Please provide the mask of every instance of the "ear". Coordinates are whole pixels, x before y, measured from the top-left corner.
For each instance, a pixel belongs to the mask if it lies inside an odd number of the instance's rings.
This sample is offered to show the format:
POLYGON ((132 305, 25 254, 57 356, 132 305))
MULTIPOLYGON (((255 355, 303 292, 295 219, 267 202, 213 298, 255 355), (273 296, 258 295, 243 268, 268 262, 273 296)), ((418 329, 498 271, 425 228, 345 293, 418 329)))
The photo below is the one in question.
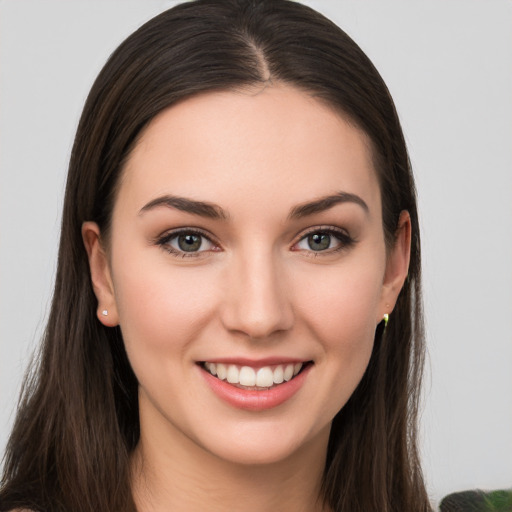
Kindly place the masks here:
POLYGON ((93 222, 84 222, 82 226, 82 237, 87 252, 92 284, 94 292, 98 301, 97 312, 97 317, 102 324, 108 327, 113 327, 119 324, 113 283, 107 256, 101 242, 100 230, 97 224, 93 222))
POLYGON ((380 316, 376 323, 380 322, 385 314, 390 314, 394 307, 399 294, 403 286, 408 273, 410 257, 411 243, 411 222, 409 213, 403 210, 400 215, 397 229, 393 246, 390 251, 387 258, 385 274, 383 283, 380 312, 380 316))

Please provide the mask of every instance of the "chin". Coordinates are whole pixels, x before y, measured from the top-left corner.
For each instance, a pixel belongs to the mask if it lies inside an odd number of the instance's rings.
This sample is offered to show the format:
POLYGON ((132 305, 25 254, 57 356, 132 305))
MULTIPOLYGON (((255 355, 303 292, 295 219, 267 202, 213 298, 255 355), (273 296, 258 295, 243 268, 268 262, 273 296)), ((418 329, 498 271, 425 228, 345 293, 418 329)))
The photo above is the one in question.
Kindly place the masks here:
POLYGON ((229 431, 225 431, 223 436, 219 438, 210 434, 208 442, 203 445, 210 453, 220 459, 233 464, 247 466, 261 466, 277 464, 292 460, 297 456, 302 455, 311 450, 318 456, 319 451, 326 453, 330 428, 330 424, 318 431, 311 432, 303 427, 284 426, 270 422, 266 424, 251 427, 240 425, 235 429, 229 431))

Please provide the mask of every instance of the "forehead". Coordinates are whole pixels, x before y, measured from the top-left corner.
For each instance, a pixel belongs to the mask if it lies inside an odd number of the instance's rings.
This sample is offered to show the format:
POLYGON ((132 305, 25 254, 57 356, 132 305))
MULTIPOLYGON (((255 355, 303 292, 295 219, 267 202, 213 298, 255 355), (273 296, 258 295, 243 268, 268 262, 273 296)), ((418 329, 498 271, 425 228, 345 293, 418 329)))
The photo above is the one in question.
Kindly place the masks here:
POLYGON ((363 132, 345 120, 338 112, 303 92, 289 86, 274 85, 258 90, 232 91, 208 93, 184 100, 162 112, 150 123, 140 137, 125 167, 118 200, 128 201, 140 209, 148 200, 163 194, 175 194, 231 206, 252 204, 256 210, 278 204, 289 205, 340 191, 360 194, 366 202, 380 205, 379 187, 373 166, 369 140, 363 132))

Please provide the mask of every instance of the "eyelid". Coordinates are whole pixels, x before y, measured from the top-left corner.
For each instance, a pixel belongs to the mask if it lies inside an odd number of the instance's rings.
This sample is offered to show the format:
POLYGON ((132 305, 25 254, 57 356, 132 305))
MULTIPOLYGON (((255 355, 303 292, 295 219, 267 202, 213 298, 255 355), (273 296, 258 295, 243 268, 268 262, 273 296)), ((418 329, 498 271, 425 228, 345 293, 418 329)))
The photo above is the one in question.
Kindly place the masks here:
POLYGON ((292 245, 292 249, 299 243, 311 234, 318 233, 323 233, 331 235, 337 238, 340 242, 340 246, 335 248, 329 249, 322 251, 317 251, 301 249, 294 249, 298 251, 300 250, 306 253, 312 253, 316 256, 329 255, 348 248, 356 243, 358 241, 352 236, 351 236, 347 230, 336 226, 328 225, 320 225, 318 226, 313 226, 303 231, 296 237, 296 241, 292 245))
POLYGON ((201 228, 195 227, 181 227, 179 228, 171 229, 164 232, 153 240, 154 244, 159 246, 170 254, 174 256, 185 258, 190 257, 199 257, 206 256, 212 249, 188 252, 179 250, 169 245, 170 241, 181 234, 189 234, 198 235, 204 238, 216 247, 220 249, 220 244, 216 241, 212 235, 201 228))
MULTIPOLYGON (((292 250, 295 250, 314 254, 315 256, 328 255, 348 248, 358 241, 349 234, 347 230, 336 226, 328 225, 311 226, 295 237, 295 241, 292 245, 292 250), (323 233, 331 235, 337 238, 340 242, 340 246, 322 251, 317 251, 302 249, 294 249, 297 244, 313 233, 323 233)), ((214 252, 222 250, 221 246, 210 233, 201 228, 195 227, 181 227, 168 230, 156 237, 153 241, 154 244, 159 246, 172 255, 183 257, 203 257, 208 255, 213 250, 211 249, 190 252, 178 250, 168 244, 169 241, 183 233, 199 235, 207 240, 215 246, 214 252)))
POLYGON ((347 230, 336 226, 330 225, 318 225, 307 228, 303 231, 302 230, 298 236, 297 234, 297 239, 299 240, 312 233, 321 232, 333 232, 341 234, 346 236, 350 236, 347 230))
POLYGON ((343 237, 352 238, 348 231, 345 229, 330 225, 320 225, 316 226, 312 226, 302 231, 297 235, 296 234, 294 245, 309 235, 315 233, 319 232, 326 233, 335 234, 339 235, 343 237))

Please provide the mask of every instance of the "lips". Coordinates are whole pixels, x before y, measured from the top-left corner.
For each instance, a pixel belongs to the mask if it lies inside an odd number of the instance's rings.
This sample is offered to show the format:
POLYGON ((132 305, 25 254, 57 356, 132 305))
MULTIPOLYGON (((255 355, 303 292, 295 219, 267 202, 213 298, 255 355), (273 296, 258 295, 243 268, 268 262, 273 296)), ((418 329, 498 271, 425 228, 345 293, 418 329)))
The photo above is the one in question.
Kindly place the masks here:
POLYGON ((273 361, 266 364, 262 361, 260 363, 244 361, 205 361, 198 364, 202 375, 209 387, 214 393, 219 398, 236 408, 254 411, 260 411, 276 407, 288 401, 302 388, 313 365, 312 361, 289 361, 277 363, 273 361))

